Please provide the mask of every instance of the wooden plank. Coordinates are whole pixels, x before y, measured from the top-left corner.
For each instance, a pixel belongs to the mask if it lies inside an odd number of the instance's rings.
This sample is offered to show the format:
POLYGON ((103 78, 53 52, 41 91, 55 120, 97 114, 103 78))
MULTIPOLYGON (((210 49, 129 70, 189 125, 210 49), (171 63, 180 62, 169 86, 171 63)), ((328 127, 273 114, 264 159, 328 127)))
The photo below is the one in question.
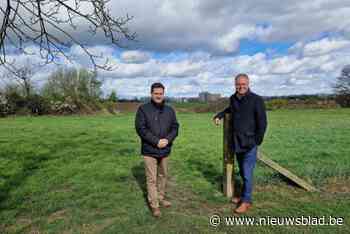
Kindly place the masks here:
POLYGON ((231 115, 229 114, 225 114, 224 120, 223 133, 223 192, 225 196, 230 198, 233 196, 234 192, 234 156, 232 144, 232 136, 231 131, 232 133, 232 127, 230 123, 231 121, 231 115))
POLYGON ((262 162, 271 168, 277 171, 281 174, 283 175, 294 182, 301 187, 308 191, 314 192, 312 191, 319 191, 315 187, 299 177, 294 174, 285 168, 281 166, 272 160, 268 158, 259 151, 258 154, 258 160, 262 162))

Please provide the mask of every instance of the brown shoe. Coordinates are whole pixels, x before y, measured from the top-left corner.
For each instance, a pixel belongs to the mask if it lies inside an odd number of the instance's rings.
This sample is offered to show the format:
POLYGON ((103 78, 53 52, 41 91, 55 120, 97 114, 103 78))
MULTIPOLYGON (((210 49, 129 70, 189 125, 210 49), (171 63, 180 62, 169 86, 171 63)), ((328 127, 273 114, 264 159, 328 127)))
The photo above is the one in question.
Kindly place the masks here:
POLYGON ((236 213, 241 214, 247 212, 252 205, 251 204, 251 203, 246 202, 242 202, 238 208, 236 209, 235 210, 236 213))
POLYGON ((151 208, 152 212, 152 215, 157 218, 159 218, 161 215, 160 209, 158 208, 151 208))
POLYGON ((232 201, 231 199, 232 203, 237 204, 241 201, 240 197, 232 197, 232 201))
POLYGON ((171 207, 172 203, 171 205, 171 202, 164 200, 160 200, 160 202, 159 202, 161 206, 167 208, 171 207))

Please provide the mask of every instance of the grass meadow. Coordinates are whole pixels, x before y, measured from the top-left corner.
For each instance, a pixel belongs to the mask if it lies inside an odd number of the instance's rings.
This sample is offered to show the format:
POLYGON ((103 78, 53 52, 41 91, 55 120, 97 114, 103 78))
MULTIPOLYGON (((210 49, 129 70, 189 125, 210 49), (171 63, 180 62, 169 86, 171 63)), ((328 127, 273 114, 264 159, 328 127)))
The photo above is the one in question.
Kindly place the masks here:
MULTIPOLYGON (((162 211, 162 218, 155 219, 146 205, 145 180, 143 164, 140 152, 139 140, 134 129, 134 113, 129 113, 112 116, 77 116, 57 117, 53 116, 33 117, 12 117, 0 119, 0 233, 261 233, 293 233, 297 232, 312 233, 350 233, 350 109, 331 109, 327 110, 281 110, 268 112, 269 127, 261 150, 269 157, 319 188, 320 192, 311 193, 303 190, 259 162, 255 171, 255 188, 253 196, 254 201, 253 208, 244 216, 261 217, 310 216, 314 217, 331 216, 344 218, 344 225, 332 226, 275 226, 221 225, 215 228, 209 225, 209 217, 214 214, 222 216, 233 216, 232 206, 222 194, 220 185, 222 177, 222 126, 216 128, 211 121, 212 113, 195 114, 191 113, 179 113, 178 118, 180 125, 179 135, 173 147, 169 168, 168 199, 173 202, 173 207, 162 211)), ((238 181, 238 171, 237 166, 235 172, 238 181)))

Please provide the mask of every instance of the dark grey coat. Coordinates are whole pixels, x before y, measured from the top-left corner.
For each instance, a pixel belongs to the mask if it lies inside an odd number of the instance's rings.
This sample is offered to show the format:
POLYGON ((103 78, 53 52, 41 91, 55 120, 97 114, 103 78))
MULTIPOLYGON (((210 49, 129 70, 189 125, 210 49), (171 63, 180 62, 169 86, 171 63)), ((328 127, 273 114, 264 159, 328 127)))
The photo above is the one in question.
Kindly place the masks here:
POLYGON ((137 133, 141 139, 141 154, 156 157, 164 157, 170 154, 172 145, 174 141, 178 134, 179 125, 177 121, 175 112, 172 107, 164 104, 160 105, 157 104, 152 101, 148 103, 144 104, 139 107, 136 114, 135 123, 135 127, 137 133), (158 141, 163 138, 168 139, 169 143, 166 147, 161 149, 157 147, 158 141))
POLYGON ((231 121, 233 132, 233 144, 235 153, 245 152, 257 145, 259 145, 263 142, 264 136, 267 126, 267 120, 265 106, 264 102, 261 96, 254 93, 249 90, 247 94, 240 99, 234 93, 230 98, 230 105, 226 109, 214 116, 214 118, 223 118, 226 113, 232 113, 232 123, 231 121))

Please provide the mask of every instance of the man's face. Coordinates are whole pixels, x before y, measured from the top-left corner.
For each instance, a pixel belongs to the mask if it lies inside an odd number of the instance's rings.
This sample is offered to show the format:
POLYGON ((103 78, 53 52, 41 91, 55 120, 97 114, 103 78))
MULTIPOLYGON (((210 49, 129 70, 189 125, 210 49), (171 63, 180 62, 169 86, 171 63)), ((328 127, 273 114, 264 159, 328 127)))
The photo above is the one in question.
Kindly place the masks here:
POLYGON ((152 100, 156 103, 160 103, 159 104, 163 102, 164 98, 164 89, 162 88, 154 88, 151 94, 151 96, 152 100))
POLYGON ((248 79, 245 77, 239 77, 235 82, 235 86, 237 93, 241 95, 245 95, 247 92, 249 88, 249 79, 248 79))

